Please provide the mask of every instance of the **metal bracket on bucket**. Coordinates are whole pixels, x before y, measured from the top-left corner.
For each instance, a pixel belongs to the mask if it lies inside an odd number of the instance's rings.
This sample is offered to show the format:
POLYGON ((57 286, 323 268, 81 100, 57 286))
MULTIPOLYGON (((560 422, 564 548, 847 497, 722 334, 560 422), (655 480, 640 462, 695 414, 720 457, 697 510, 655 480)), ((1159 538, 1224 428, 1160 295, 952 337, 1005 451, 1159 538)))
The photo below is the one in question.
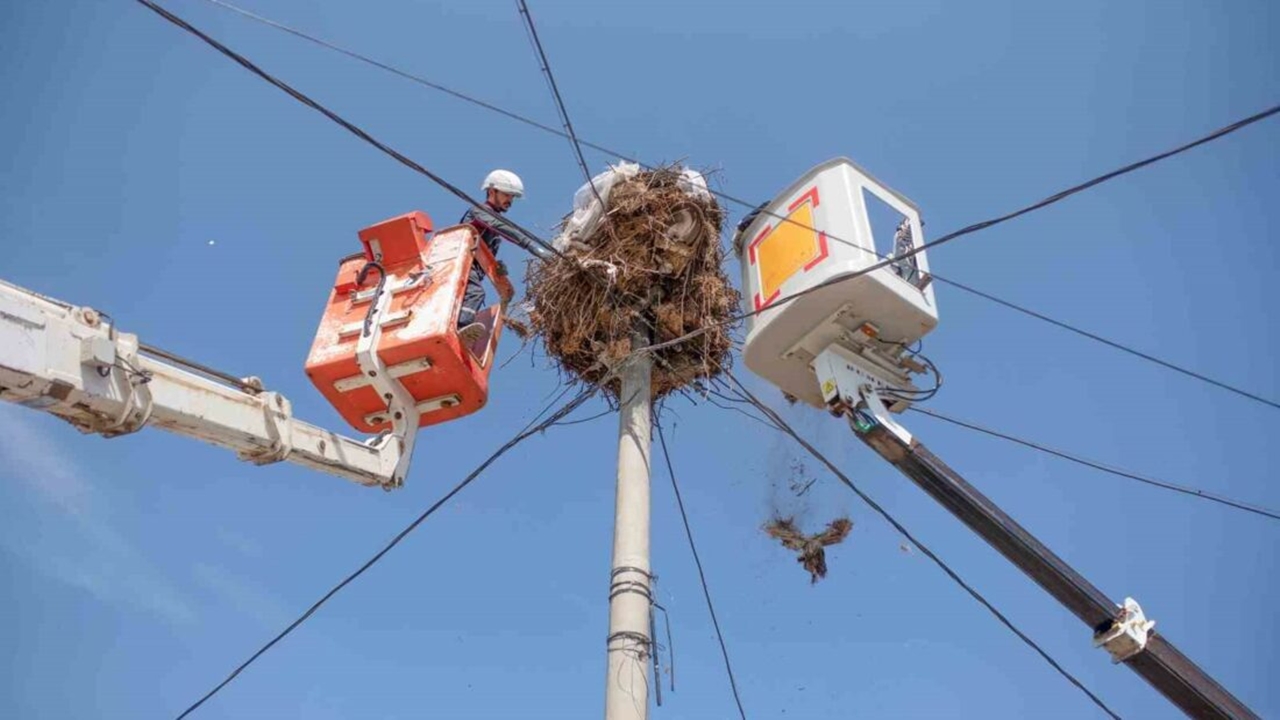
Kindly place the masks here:
MULTIPOLYGON (((387 405, 387 414, 392 426, 390 434, 375 442, 380 449, 386 442, 399 444, 399 453, 392 454, 396 461, 383 485, 385 490, 402 487, 410 465, 420 418, 420 412, 410 393, 389 369, 377 352, 381 338, 384 319, 388 313, 393 294, 387 287, 396 287, 396 278, 383 275, 379 280, 357 344, 356 361, 363 375, 387 405)), ((370 263, 361 273, 362 278, 371 267, 383 272, 381 267, 370 263)))

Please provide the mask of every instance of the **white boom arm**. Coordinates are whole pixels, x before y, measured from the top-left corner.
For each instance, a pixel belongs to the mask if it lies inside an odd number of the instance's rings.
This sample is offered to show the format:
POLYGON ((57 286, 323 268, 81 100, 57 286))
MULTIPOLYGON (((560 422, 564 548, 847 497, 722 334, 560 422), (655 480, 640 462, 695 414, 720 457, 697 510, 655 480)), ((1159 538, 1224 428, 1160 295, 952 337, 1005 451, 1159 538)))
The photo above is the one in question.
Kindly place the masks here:
POLYGON ((119 332, 92 308, 72 306, 0 280, 0 399, 57 415, 84 432, 112 437, 135 432, 149 425, 235 451, 241 459, 262 465, 284 460, 368 486, 396 487, 401 484, 409 461, 406 440, 417 428, 404 428, 402 434, 384 434, 365 441, 348 438, 293 418, 290 401, 278 393, 262 390, 259 382, 250 378, 235 385, 196 373, 141 350, 137 335, 119 332))

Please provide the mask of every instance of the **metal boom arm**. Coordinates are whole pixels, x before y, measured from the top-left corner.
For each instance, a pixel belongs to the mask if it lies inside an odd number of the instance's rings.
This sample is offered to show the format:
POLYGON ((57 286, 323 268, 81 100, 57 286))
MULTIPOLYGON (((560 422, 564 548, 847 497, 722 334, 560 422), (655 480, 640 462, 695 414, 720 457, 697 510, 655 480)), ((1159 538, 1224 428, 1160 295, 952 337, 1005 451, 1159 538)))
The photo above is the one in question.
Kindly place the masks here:
POLYGON ((0 399, 48 412, 70 422, 81 431, 111 437, 135 432, 149 425, 235 451, 241 459, 258 464, 287 461, 368 486, 394 487, 407 462, 404 438, 392 433, 361 442, 293 418, 291 403, 279 393, 261 390, 259 382, 247 380, 235 385, 182 369, 170 360, 142 351, 136 335, 120 332, 92 308, 71 306, 0 280, 0 399))
POLYGON ((1138 603, 1127 597, 1124 606, 1117 605, 899 425, 888 412, 878 393, 882 383, 850 361, 844 348, 832 347, 817 356, 815 367, 827 405, 836 413, 847 416, 858 437, 996 549, 1093 630, 1095 645, 1105 648, 1116 662, 1123 662, 1192 718, 1250 720, 1259 717, 1151 627, 1156 624, 1146 619, 1138 603))

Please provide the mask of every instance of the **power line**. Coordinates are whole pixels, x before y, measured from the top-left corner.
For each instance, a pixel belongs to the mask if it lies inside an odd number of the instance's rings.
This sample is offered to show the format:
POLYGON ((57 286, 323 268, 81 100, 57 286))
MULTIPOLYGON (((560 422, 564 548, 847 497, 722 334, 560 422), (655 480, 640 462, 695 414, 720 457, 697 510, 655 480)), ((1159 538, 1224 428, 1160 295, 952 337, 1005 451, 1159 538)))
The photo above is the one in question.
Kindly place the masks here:
POLYGON ((1081 336, 1173 371, 1276 409, 1280 409, 1280 403, 1167 361, 1062 321, 1055 319, 1023 306, 1004 300, 974 288, 951 280, 944 280, 935 276, 938 280, 958 289, 1081 336))
MULTIPOLYGON (((1280 409, 1280 404, 1265 397, 1184 367, 1071 324, 1051 317, 1022 305, 996 296, 968 285, 931 272, 928 275, 938 282, 1065 330, 1080 336, 1189 377, 1276 409, 1280 409)), ((891 264, 899 260, 827 233, 827 239, 856 249, 876 257, 891 264)), ((817 229, 776 213, 760 211, 769 216, 813 232, 821 232, 817 229)))
POLYGON ((535 27, 534 21, 525 0, 516 0, 517 8, 524 22, 531 44, 539 59, 541 70, 547 82, 564 128, 586 182, 603 209, 604 203, 596 189, 568 114, 567 110, 535 27))
MULTIPOLYGON (((1032 204, 995 218, 979 222, 948 234, 925 245, 936 246, 962 236, 1003 223, 1060 201, 1092 187, 1192 149, 1237 131, 1274 115, 1280 112, 1280 105, 1276 105, 1232 123, 1197 139, 1150 157, 1132 163, 1061 191, 1032 204)), ((921 248, 911 253, 904 253, 904 258, 925 248, 921 248)))
MULTIPOLYGON (((312 43, 418 84, 451 96, 462 101, 503 116, 546 133, 554 135, 613 157, 640 165, 651 170, 655 168, 629 155, 590 141, 509 110, 477 97, 449 87, 335 44, 313 35, 221 0, 204 0, 209 3, 312 43)), ((745 207, 754 207, 755 205, 708 188, 712 192, 745 207)))
POLYGON ((197 701, 177 716, 178 720, 185 718, 200 707, 230 683, 250 665, 307 620, 336 594, 368 570, 427 519, 466 487, 500 457, 527 438, 551 427, 570 414, 596 393, 596 387, 581 392, 542 422, 528 426, 489 456, 459 483, 417 517, 388 543, 357 569, 328 591, 306 611, 243 662, 227 677, 197 701))
POLYGON ((726 671, 739 715, 742 720, 746 720, 746 714, 739 693, 723 633, 718 621, 705 573, 694 539, 666 442, 661 422, 655 423, 660 444, 690 548, 698 573, 704 596, 722 654, 726 671))
POLYGON ((830 460, 802 437, 777 413, 762 402, 730 372, 725 373, 738 388, 724 386, 753 405, 768 419, 772 422, 777 430, 791 437, 816 459, 824 465, 843 483, 932 561, 950 578, 991 613, 997 620, 1030 647, 1061 675, 1082 692, 1096 705, 1111 717, 1118 720, 1120 716, 1110 708, 1096 695, 996 608, 980 593, 965 581, 930 549, 914 536, 885 509, 859 488, 830 460))
MULTIPOLYGON (((362 129, 288 84, 266 72, 255 64, 151 0, 135 0, 171 23, 196 36, 222 54, 305 105, 320 113, 362 140, 376 148, 410 169, 428 178, 451 194, 478 210, 487 210, 484 205, 453 184, 406 156, 378 140, 362 129)), ((563 253, 513 221, 507 220, 507 224, 522 232, 551 253, 563 257, 563 253)))
MULTIPOLYGON (((312 35, 220 0, 204 0, 210 3, 338 53, 547 133, 567 139, 574 143, 579 155, 581 145, 652 170, 652 166, 617 150, 583 139, 468 94, 448 87, 334 44, 312 35)), ((929 273, 936 281, 1040 320, 1174 371, 1275 408, 1280 408, 1280 403, 1185 368, 1059 320, 934 273, 929 273)), ((745 208, 754 209, 761 205, 709 187, 710 192, 721 198, 745 208)), ((819 230, 786 216, 765 210, 762 214, 813 232, 819 230)), ((833 235, 827 235, 827 240, 854 247, 884 260, 888 257, 833 235)), ((1280 110, 1279 105, 1241 122, 1248 124, 1264 118, 1280 110)), ((1240 128, 1229 126, 1218 133, 1234 132, 1240 128)), ((1196 142, 1203 143, 1221 136, 1216 134, 1196 142)), ((1170 152, 1190 149, 1194 144, 1170 152)), ((1164 158, 1157 156, 1146 164, 1164 158)))
MULTIPOLYGON (((461 92, 324 40, 318 37, 220 0, 206 0, 204 1, 238 14, 248 19, 274 28, 294 36, 429 88, 535 128, 568 139, 568 135, 562 131, 472 96, 461 92)), ((585 145, 609 154, 617 154, 582 140, 585 145)))
POLYGON ((1045 445, 997 431, 969 421, 960 420, 926 408, 912 407, 911 410, 951 424, 1011 442, 1072 462, 1120 477, 1135 480, 1146 484, 1198 498, 1215 502, 1234 508, 1280 521, 1280 513, 1202 490, 1165 481, 1109 466, 1065 451, 1052 448, 1045 445))
MULTIPOLYGON (((571 412, 595 392, 585 391, 559 411, 533 429, 524 431, 503 446, 453 489, 423 513, 388 544, 368 561, 327 593, 301 616, 236 669, 230 676, 181 714, 179 718, 186 717, 229 683, 254 661, 304 622, 335 594, 370 568, 428 517, 469 484, 494 461, 508 450, 534 433, 545 429, 571 412)), ((138 2, 177 26, 193 34, 226 56, 309 107, 319 112, 361 139, 367 142, 407 167, 427 177, 452 194, 476 208, 482 208, 481 204, 461 190, 404 155, 377 140, 361 129, 289 85, 262 70, 258 66, 152 1, 148 0, 138 0, 138 2)), ((928 248, 936 246, 967 234, 999 224, 1058 201, 1092 186, 1204 143, 1233 131, 1248 124, 1280 111, 1280 106, 1272 110, 1236 124, 1233 128, 1226 128, 1211 136, 1153 158, 1126 167, 1065 191, 1033 205, 995 219, 972 225, 921 246, 894 259, 895 262, 915 255, 928 248)), ((859 490, 828 461, 802 439, 779 418, 774 419, 786 431, 831 469, 853 490, 879 512, 923 551, 941 565, 946 572, 959 582, 960 580, 926 548, 913 538, 885 512, 859 490)), ((580 163, 589 183, 590 177, 567 116, 563 110, 563 104, 545 61, 543 53, 543 66, 547 73, 568 131, 580 163)), ((1041 651, 1045 658, 1062 672, 1113 717, 1117 717, 1099 700, 1041 651)), ((824 284, 781 299, 770 308, 789 302, 803 295, 820 289, 824 284)), ((984 600, 961 581, 962 585, 1002 619, 1001 615, 984 600)), ((858 275, 884 267, 890 260, 860 271, 858 275)), ((526 231, 539 244, 558 254, 549 244, 526 231)), ((1027 637, 1006 621, 1011 629, 1035 648, 1039 650, 1027 637)), ((524 12, 530 21, 530 29, 540 54, 541 48, 533 31, 532 20, 527 14, 527 7, 524 12)), ((758 310, 744 315, 736 319, 741 319, 762 312, 758 310)), ((675 482, 674 472, 672 473, 673 485, 675 482)), ((695 336, 701 333, 693 333, 689 337, 695 336)), ((523 1, 519 0, 520 6, 524 5, 523 1)), ((517 224, 511 224, 521 230, 517 224)), ((658 346, 652 347, 643 349, 654 349, 658 346)))
MULTIPOLYGON (((1146 159, 1128 165, 1053 195, 1041 201, 999 217, 971 225, 927 243, 897 258, 889 258, 840 280, 857 277, 961 236, 1002 223, 1054 203, 1089 188, 1224 136, 1280 112, 1278 105, 1231 124, 1198 139, 1146 159)), ((271 76, 243 57, 149 0, 137 0, 171 22, 194 34, 235 61, 408 167, 426 176, 459 198, 478 208, 480 204, 458 188, 378 140, 290 86, 271 76)), ((933 275, 939 280, 967 292, 1193 378, 1278 409, 1279 403, 1184 368, 963 284, 933 275)), ((219 0, 206 0, 260 21, 395 72, 399 71, 343 50, 219 0)), ((574 144, 581 162, 581 153, 549 70, 523 0, 516 0, 528 21, 532 40, 543 59, 543 65, 570 133, 566 135, 574 144)), ((638 350, 655 350, 682 342, 702 334, 707 327, 676 339, 638 350)), ((770 309, 822 288, 831 283, 824 283, 778 300, 770 309)), ((721 323, 725 324, 758 314, 764 310, 756 310, 721 323)), ((474 102, 479 102, 443 87, 431 85, 474 102)), ((510 113, 485 104, 490 109, 519 118, 510 113)), ((533 238, 545 247, 550 245, 528 232, 533 238)), ((1233 501, 1217 500, 1229 504, 1233 501)))
POLYGON ((972 233, 995 226, 1058 202, 1094 186, 1152 164, 1229 134, 1280 112, 1280 104, 1233 123, 1198 139, 1148 158, 1127 165, 1056 193, 1042 200, 995 218, 975 223, 932 240, 899 255, 874 264, 855 272, 835 277, 787 296, 782 297, 765 307, 749 311, 691 332, 672 340, 637 349, 633 352, 652 351, 680 344, 703 334, 715 328, 735 323, 743 319, 758 315, 835 284, 870 273, 972 233))

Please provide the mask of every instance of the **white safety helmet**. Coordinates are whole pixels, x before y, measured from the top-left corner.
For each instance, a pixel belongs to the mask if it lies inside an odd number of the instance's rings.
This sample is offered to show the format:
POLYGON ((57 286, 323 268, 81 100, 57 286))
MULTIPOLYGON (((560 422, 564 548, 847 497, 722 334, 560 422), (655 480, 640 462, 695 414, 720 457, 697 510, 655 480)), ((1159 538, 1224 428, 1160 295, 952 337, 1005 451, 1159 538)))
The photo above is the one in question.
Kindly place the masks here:
POLYGON ((499 169, 491 172, 486 176, 482 186, 482 191, 487 191, 492 188, 518 198, 523 196, 524 192, 523 184, 519 176, 508 170, 499 169))

